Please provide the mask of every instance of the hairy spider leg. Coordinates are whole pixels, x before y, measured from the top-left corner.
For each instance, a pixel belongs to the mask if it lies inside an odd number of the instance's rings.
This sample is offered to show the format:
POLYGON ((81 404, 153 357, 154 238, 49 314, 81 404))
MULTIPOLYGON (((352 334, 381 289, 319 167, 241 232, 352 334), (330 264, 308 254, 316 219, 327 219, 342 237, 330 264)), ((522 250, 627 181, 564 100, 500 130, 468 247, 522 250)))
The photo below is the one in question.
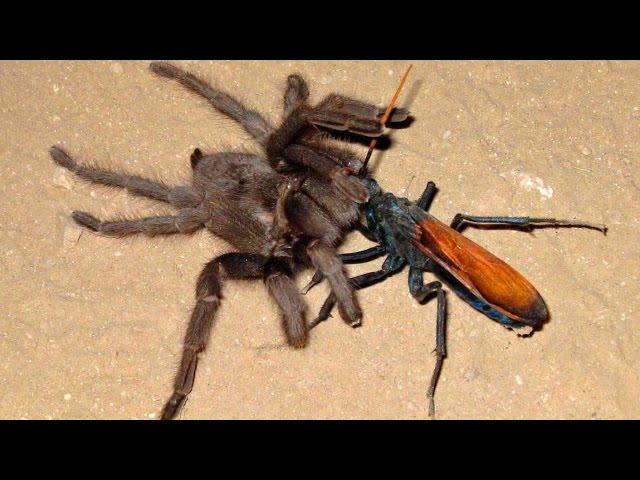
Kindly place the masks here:
POLYGON ((204 351, 209 340, 215 317, 222 298, 222 286, 225 279, 251 279, 264 278, 267 289, 276 302, 281 312, 283 325, 288 343, 292 346, 300 348, 307 344, 308 330, 304 317, 305 306, 290 275, 288 268, 279 261, 255 254, 233 252, 222 255, 208 262, 200 273, 196 286, 196 304, 193 309, 184 340, 182 357, 174 383, 174 392, 164 406, 161 419, 172 419, 179 413, 193 387, 199 354, 204 351))

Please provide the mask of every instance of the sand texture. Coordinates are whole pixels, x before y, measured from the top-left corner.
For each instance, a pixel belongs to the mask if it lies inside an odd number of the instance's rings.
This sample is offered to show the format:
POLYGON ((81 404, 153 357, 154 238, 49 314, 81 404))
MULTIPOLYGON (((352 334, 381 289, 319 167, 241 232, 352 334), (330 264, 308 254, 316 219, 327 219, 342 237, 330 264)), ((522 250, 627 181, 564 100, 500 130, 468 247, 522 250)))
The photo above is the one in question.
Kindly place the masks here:
MULTIPOLYGON (((609 225, 607 237, 594 230, 547 229, 530 232, 467 229, 465 234, 517 268, 538 288, 551 312, 551 321, 531 338, 519 338, 448 293, 447 356, 436 397, 438 419, 591 419, 640 417, 639 249, 640 157, 640 62, 472 62, 417 62, 399 104, 409 105, 415 120, 408 128, 391 131, 391 147, 374 155, 375 176, 387 191, 416 200, 430 179, 440 188, 430 212, 447 223, 457 212, 582 219, 609 225)), ((259 151, 247 133, 193 94, 149 72, 146 61, 0 62, 0 288, 2 312, 0 323, 0 418, 57 419, 155 419, 170 391, 193 298, 194 282, 203 264, 231 247, 203 231, 188 237, 110 239, 81 230, 68 219, 71 210, 85 210, 103 218, 171 212, 169 207, 81 181, 51 162, 47 148, 59 143, 79 161, 93 161, 178 184, 190 178, 189 156, 196 146, 205 151, 259 151)), ((209 347, 199 363, 195 388, 182 413, 182 419, 427 419, 425 390, 434 364, 436 302, 420 305, 409 295, 406 270, 358 295, 365 311, 363 327, 352 330, 336 315, 313 331, 308 348, 301 351, 279 348, 283 341, 278 314, 260 281, 228 283, 209 347)), ((298 71, 310 81, 312 102, 336 91, 382 105, 390 98, 408 61, 176 62, 231 93, 275 123, 281 119, 282 94, 287 74, 298 71)), ((310 314, 316 312, 328 290, 324 284, 307 296, 310 314)), ((346 252, 371 246, 369 241, 353 233, 340 249, 346 252)), ((379 261, 347 267, 351 274, 377 270, 379 261)), ((301 287, 312 276, 310 270, 297 279, 301 287)))

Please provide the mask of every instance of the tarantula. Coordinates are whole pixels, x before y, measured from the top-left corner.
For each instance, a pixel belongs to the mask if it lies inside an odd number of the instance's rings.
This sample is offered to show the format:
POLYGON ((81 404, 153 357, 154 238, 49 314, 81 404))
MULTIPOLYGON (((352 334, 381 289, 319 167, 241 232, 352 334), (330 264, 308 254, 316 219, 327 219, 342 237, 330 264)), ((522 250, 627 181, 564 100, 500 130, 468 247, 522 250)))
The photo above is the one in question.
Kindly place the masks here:
MULTIPOLYGON (((149 66, 154 74, 175 80, 209 101, 215 109, 238 122, 265 149, 265 158, 247 153, 218 153, 204 154, 197 148, 191 156, 192 184, 172 187, 140 176, 78 163, 56 145, 49 150, 54 162, 87 181, 108 186, 125 188, 132 194, 168 203, 179 210, 175 215, 121 220, 99 220, 87 212, 73 211, 72 218, 80 225, 99 234, 116 237, 142 233, 149 236, 184 233, 188 234, 204 228, 231 244, 238 251, 217 256, 205 265, 196 282, 196 300, 184 340, 182 357, 175 379, 173 393, 164 406, 161 418, 170 419, 177 415, 193 387, 199 354, 205 349, 222 296, 222 285, 226 279, 263 279, 269 293, 279 308, 286 340, 291 347, 302 348, 307 344, 309 328, 305 318, 305 305, 293 280, 295 273, 303 267, 315 267, 328 280, 342 318, 353 327, 360 324, 362 314, 353 289, 344 272, 342 262, 335 249, 345 232, 358 223, 359 205, 369 200, 368 190, 354 173, 360 169, 361 163, 354 152, 327 142, 321 128, 371 137, 381 136, 383 129, 380 119, 384 109, 337 94, 329 95, 315 107, 308 104, 309 88, 300 75, 289 75, 284 96, 284 118, 279 127, 274 128, 258 113, 248 109, 228 94, 214 88, 194 75, 165 62, 154 62, 149 66)), ((389 122, 405 121, 409 112, 399 108, 394 110, 389 122)))

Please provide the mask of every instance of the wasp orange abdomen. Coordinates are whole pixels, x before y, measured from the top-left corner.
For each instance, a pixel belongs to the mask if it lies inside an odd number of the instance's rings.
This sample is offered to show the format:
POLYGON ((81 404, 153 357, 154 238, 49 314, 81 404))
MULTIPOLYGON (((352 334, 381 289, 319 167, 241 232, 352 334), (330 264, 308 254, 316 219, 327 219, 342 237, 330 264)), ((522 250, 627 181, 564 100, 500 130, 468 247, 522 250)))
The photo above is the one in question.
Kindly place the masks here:
POLYGON ((415 246, 463 284, 471 293, 511 319, 538 329, 548 319, 548 310, 541 296, 529 281, 508 264, 460 233, 427 214, 418 222, 421 232, 419 238, 415 240, 415 246))

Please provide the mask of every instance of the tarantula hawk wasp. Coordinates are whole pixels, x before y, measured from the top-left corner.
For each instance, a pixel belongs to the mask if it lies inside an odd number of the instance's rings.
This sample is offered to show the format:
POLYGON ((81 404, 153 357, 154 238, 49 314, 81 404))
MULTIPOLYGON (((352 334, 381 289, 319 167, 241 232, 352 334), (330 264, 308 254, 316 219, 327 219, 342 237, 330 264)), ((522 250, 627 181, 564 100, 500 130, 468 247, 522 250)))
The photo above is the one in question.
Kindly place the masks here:
MULTIPOLYGON (((207 346, 222 296, 223 284, 230 279, 262 279, 280 312, 283 330, 288 344, 297 349, 307 345, 309 329, 305 316, 306 306, 294 281, 295 274, 303 268, 314 267, 328 278, 343 320, 353 327, 360 324, 362 312, 335 247, 358 220, 360 204, 369 200, 369 192, 356 174, 363 165, 353 152, 328 142, 320 128, 375 138, 382 135, 390 110, 333 93, 313 107, 308 103, 309 89, 303 78, 296 74, 288 76, 284 99, 284 118, 276 128, 257 112, 248 109, 233 97, 215 88, 196 76, 166 62, 153 62, 149 67, 155 74, 175 81, 205 99, 218 111, 239 123, 262 147, 264 155, 228 152, 204 153, 197 148, 191 156, 192 177, 189 185, 172 186, 140 176, 77 162, 58 146, 51 147, 50 154, 55 163, 88 182, 125 189, 131 194, 166 203, 177 209, 176 214, 127 219, 101 220, 86 212, 74 211, 71 218, 81 226, 104 236, 191 234, 203 228, 228 242, 236 250, 216 257, 204 266, 196 282, 195 302, 184 339, 181 359, 174 382, 173 392, 162 411, 162 419, 171 419, 177 415, 193 388, 199 357, 207 346)), ((394 109, 391 122, 402 122, 409 116, 406 110, 394 109)))
MULTIPOLYGON (((369 200, 364 205, 365 225, 361 224, 358 229, 365 237, 378 245, 362 251, 340 255, 344 264, 367 262, 381 256, 387 255, 380 270, 363 274, 350 279, 354 289, 362 289, 382 281, 409 265, 408 285, 411 295, 421 304, 436 296, 437 302, 436 341, 436 361, 427 393, 430 417, 435 415, 434 393, 446 353, 445 341, 446 301, 442 281, 446 284, 464 301, 485 315, 510 329, 517 329, 526 337, 539 329, 548 320, 549 314, 546 304, 533 285, 512 267, 461 233, 466 226, 505 227, 528 230, 546 227, 573 227, 596 229, 606 234, 607 226, 588 222, 538 218, 502 216, 475 216, 457 213, 449 226, 427 213, 437 190, 434 182, 429 182, 418 201, 413 202, 383 191, 377 182, 367 174, 367 164, 376 143, 373 139, 359 175, 369 194, 369 200), (429 272, 439 279, 424 285, 423 272, 429 272)), ((335 302, 332 292, 324 302, 317 317, 310 324, 311 329, 328 318, 335 302)), ((322 273, 317 271, 308 285, 303 290, 303 294, 323 279, 322 273)))

